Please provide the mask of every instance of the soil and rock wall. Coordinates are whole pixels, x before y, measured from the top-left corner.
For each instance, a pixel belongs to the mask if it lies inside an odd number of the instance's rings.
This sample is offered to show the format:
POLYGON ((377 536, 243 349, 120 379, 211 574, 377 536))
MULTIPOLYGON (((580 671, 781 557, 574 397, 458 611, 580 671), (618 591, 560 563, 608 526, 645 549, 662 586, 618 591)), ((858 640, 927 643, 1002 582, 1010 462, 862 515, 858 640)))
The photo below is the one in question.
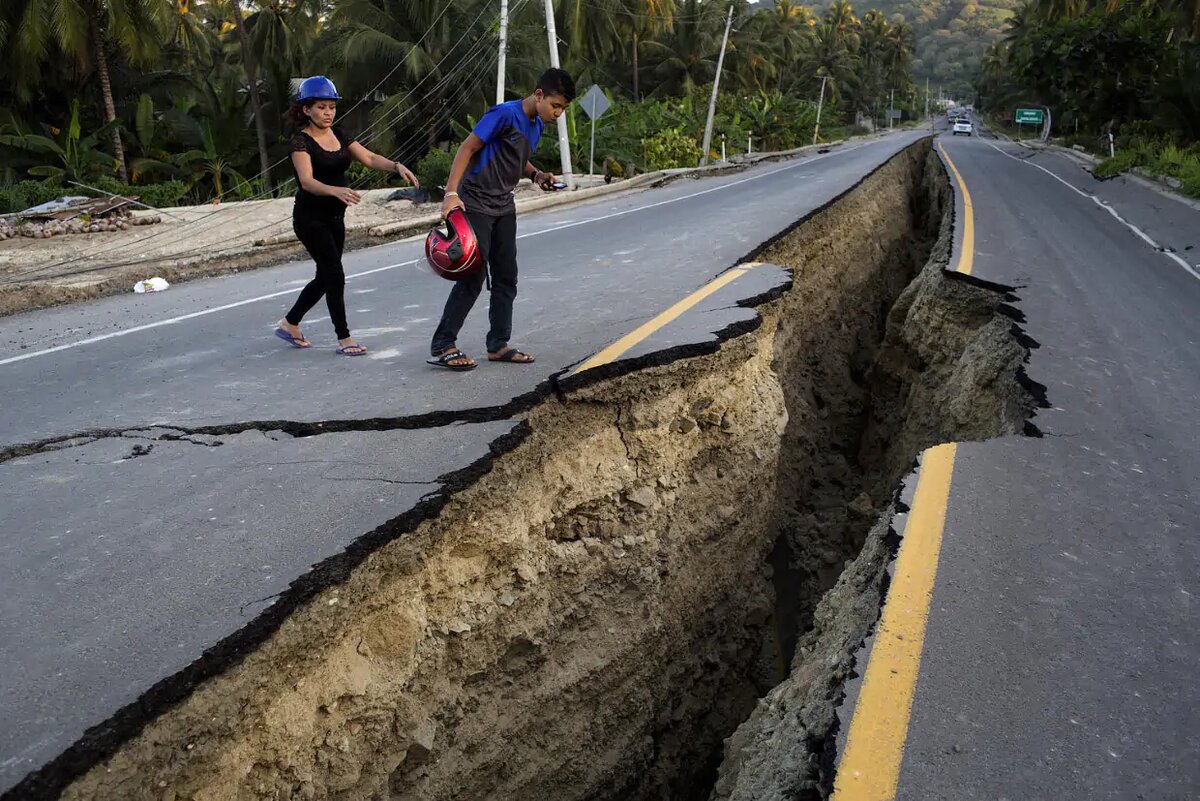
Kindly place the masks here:
POLYGON ((535 406, 485 474, 453 496, 436 517, 389 538, 342 579, 303 604, 262 644, 149 723, 107 758, 68 784, 62 797, 73 799, 389 799, 393 801, 819 798, 831 781, 827 752, 843 682, 853 666, 853 652, 878 615, 884 570, 896 542, 888 528, 897 487, 922 449, 939 442, 1022 432, 1038 397, 1020 370, 1029 349, 1007 289, 945 274, 954 208, 945 173, 926 140, 901 153, 841 198, 762 248, 755 258, 793 270, 793 286, 775 298, 757 299, 760 323, 732 333, 717 351, 621 375, 563 377, 552 396, 535 406))

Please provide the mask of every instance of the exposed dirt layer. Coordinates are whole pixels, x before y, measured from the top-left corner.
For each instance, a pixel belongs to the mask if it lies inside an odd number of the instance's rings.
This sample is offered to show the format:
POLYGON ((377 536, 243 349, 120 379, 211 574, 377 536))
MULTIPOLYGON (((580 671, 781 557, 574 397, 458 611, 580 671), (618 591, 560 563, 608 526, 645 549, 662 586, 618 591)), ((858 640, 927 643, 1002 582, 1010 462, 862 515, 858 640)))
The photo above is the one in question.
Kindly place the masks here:
POLYGON ((1030 343, 1016 332, 1006 290, 945 276, 952 203, 945 174, 926 140, 899 155, 848 193, 766 247, 757 257, 794 270, 793 288, 761 302, 759 323, 725 333, 721 347, 671 354, 671 363, 623 365, 556 382, 558 393, 529 408, 519 431, 429 519, 396 520, 364 538, 370 544, 304 598, 255 645, 233 654, 194 690, 164 710, 151 703, 127 715, 138 726, 95 741, 14 791, 76 799, 521 799, 816 798, 830 777, 822 759, 853 652, 878 612, 893 491, 921 449, 938 442, 1020 432, 1037 401, 1020 371, 1030 343))

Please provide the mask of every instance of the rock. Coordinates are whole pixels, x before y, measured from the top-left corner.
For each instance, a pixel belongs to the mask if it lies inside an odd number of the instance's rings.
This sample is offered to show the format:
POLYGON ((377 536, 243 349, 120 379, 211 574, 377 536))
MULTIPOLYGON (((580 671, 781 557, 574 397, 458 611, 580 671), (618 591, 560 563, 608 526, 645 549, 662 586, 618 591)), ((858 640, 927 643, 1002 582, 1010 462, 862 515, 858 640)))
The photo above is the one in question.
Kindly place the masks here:
POLYGON ((395 191, 388 195, 385 202, 391 202, 405 200, 415 203, 421 203, 428 202, 430 198, 429 194, 426 190, 407 187, 395 191))
POLYGON ((515 602, 515 598, 509 590, 504 590, 498 597, 498 603, 505 607, 511 607, 515 602))
POLYGON ((874 507, 868 494, 864 492, 859 494, 856 498, 849 503, 848 507, 851 512, 862 517, 870 517, 874 515, 874 507))
POLYGON ((536 581, 538 574, 537 570, 532 566, 527 564, 523 564, 518 566, 516 570, 518 577, 527 583, 532 583, 536 581))
POLYGON ((690 417, 684 416, 674 421, 671 426, 671 432, 682 434, 687 434, 697 429, 697 424, 695 420, 690 417))
POLYGON ((647 486, 643 486, 626 495, 629 502, 642 508, 650 508, 656 500, 656 496, 653 490, 647 486))
POLYGON ((414 764, 419 764, 427 760, 431 753, 435 743, 436 731, 436 724, 432 721, 426 721, 410 733, 412 740, 407 752, 405 761, 414 764))

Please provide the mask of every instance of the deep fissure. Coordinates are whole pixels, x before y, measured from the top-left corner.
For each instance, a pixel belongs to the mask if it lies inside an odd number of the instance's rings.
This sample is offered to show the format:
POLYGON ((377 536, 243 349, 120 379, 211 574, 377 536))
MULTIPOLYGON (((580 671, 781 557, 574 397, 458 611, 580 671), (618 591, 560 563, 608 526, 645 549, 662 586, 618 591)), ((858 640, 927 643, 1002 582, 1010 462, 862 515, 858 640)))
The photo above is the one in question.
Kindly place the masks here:
POLYGON ((380 546, 337 581, 294 610, 271 636, 66 789, 65 798, 156 798, 165 786, 178 797, 387 799, 593 799, 818 798, 831 781, 828 751, 841 684, 853 663, 853 649, 877 613, 895 488, 922 449, 938 442, 1019 433, 1038 398, 1021 369, 1029 346, 1002 307, 1014 299, 1007 289, 951 278, 942 273, 950 254, 952 196, 942 167, 925 141, 901 153, 841 198, 764 248, 756 258, 793 270, 793 287, 777 297, 756 299, 762 319, 729 334, 721 346, 622 375, 551 383, 556 396, 529 409, 523 439, 430 519, 404 534, 377 531, 380 546))

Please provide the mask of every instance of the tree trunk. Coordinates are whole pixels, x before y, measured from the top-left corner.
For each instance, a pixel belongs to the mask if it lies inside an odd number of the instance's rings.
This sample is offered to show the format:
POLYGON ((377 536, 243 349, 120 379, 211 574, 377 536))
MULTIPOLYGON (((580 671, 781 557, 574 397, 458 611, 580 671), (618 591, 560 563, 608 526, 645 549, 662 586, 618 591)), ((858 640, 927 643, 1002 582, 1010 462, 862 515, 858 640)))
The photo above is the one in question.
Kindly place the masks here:
POLYGON ((249 95, 255 122, 261 173, 267 191, 271 192, 272 186, 267 149, 265 128, 261 104, 258 91, 257 68, 255 58, 245 25, 238 0, 234 0, 231 4, 242 52, 249 85, 249 95))
POLYGON ((633 94, 635 103, 640 101, 639 84, 638 51, 638 33, 634 29, 633 34, 632 66, 633 70, 633 94))
MULTIPOLYGON (((100 8, 96 8, 92 26, 93 44, 97 70, 101 85, 106 121, 110 123, 116 120, 116 115, 105 50, 102 12, 100 8)), ((111 134, 113 155, 118 163, 118 171, 120 179, 123 183, 128 183, 128 173, 119 128, 114 128, 111 134)))

